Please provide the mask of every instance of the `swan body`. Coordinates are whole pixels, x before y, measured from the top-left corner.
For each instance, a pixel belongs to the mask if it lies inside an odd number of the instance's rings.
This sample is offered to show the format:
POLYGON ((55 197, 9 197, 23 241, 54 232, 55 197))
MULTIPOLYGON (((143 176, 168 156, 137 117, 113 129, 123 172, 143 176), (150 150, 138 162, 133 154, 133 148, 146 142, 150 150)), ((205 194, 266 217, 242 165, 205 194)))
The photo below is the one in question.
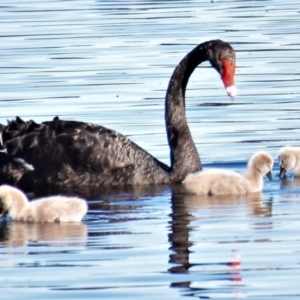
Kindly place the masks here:
POLYGON ((293 170, 294 174, 296 177, 300 177, 300 147, 296 147, 286 146, 287 147, 283 147, 279 150, 278 157, 278 162, 280 167, 280 171, 279 175, 282 179, 288 171, 293 170))
POLYGON ((13 221, 32 222, 40 222, 44 223, 49 222, 80 222, 85 214, 87 213, 87 204, 85 200, 75 197, 53 196, 39 199, 29 202, 25 194, 18 189, 8 185, 2 185, 0 188, 0 204, 2 207, 2 216, 5 217, 6 213, 10 215, 13 221))
POLYGON ((195 172, 202 169, 201 161, 187 123, 185 111, 185 92, 188 81, 195 68, 204 61, 209 61, 212 66, 220 75, 228 95, 233 98, 236 94, 236 87, 234 83, 235 65, 235 52, 229 44, 220 40, 213 40, 200 44, 188 53, 176 67, 170 80, 165 99, 165 116, 167 136, 170 152, 170 166, 163 163, 123 135, 113 130, 98 125, 81 122, 60 120, 57 116, 51 121, 38 124, 31 120, 26 122, 19 117, 10 121, 6 127, 2 125, 0 142, 5 150, 5 157, 0 164, 0 178, 8 178, 6 183, 15 185, 27 190, 36 186, 61 188, 76 186, 111 186, 180 183, 188 173, 195 172))
POLYGON ((272 176, 271 172, 273 165, 273 159, 267 152, 258 152, 252 156, 248 163, 248 164, 245 176, 229 170, 215 169, 188 174, 183 183, 184 186, 190 193, 200 195, 239 195, 257 192, 261 191, 263 187, 263 176, 266 175, 272 181, 272 176))

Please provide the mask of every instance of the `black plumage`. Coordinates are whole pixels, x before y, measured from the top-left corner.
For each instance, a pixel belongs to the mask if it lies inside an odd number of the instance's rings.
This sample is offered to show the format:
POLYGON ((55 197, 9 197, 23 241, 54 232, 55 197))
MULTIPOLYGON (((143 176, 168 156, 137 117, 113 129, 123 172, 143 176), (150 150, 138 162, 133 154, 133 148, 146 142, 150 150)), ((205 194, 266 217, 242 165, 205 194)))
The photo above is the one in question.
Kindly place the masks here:
MULTIPOLYGON (((219 72, 224 83, 227 88, 223 75, 225 66, 224 60, 233 64, 235 70, 235 52, 229 44, 219 40, 213 40, 199 45, 184 57, 175 69, 169 83, 166 95, 165 106, 165 114, 167 135, 170 148, 170 167, 164 164, 123 135, 113 130, 98 125, 81 122, 60 120, 57 116, 51 121, 38 124, 33 121, 24 121, 18 117, 14 120, 9 121, 8 125, 0 127, 2 145, 5 150, 0 161, 0 183, 7 183, 16 185, 26 190, 30 190, 36 185, 47 187, 63 188, 75 186, 99 186, 161 184, 181 182, 188 173, 194 172, 202 169, 201 162, 186 121, 185 108, 185 91, 190 75, 201 62, 208 60, 215 69, 219 72)), ((234 70, 231 77, 233 83, 234 70)))

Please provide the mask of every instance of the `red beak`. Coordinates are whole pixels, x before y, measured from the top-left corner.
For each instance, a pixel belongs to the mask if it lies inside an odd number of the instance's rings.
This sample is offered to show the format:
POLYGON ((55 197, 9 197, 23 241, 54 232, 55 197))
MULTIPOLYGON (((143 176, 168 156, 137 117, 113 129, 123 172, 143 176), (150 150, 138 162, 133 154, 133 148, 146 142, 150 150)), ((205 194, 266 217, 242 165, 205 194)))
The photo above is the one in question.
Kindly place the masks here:
POLYGON ((237 93, 237 89, 234 82, 234 78, 236 66, 235 62, 232 62, 225 59, 223 59, 222 62, 223 69, 221 73, 221 78, 222 80, 228 95, 233 98, 234 97, 235 97, 237 93))

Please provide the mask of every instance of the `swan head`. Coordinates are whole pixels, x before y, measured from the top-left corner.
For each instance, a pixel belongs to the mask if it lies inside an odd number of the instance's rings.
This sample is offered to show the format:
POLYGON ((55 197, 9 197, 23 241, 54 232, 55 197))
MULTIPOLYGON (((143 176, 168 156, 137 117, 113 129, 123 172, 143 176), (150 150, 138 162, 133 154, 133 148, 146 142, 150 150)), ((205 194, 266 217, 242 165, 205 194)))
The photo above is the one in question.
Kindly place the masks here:
POLYGON ((234 49, 228 43, 218 40, 217 41, 213 48, 213 51, 209 51, 209 60, 212 66, 220 75, 227 93, 233 99, 237 94, 237 89, 234 82, 234 78, 236 67, 236 58, 234 49))
POLYGON ((272 174, 272 170, 274 162, 272 157, 269 153, 262 151, 260 152, 258 152, 252 156, 250 160, 248 165, 250 169, 251 168, 255 169, 263 176, 267 176, 271 182, 273 179, 272 174))
POLYGON ((279 177, 282 178, 285 176, 286 172, 295 168, 297 162, 297 158, 293 147, 284 147, 280 149, 278 156, 278 161, 280 168, 280 170, 279 177))

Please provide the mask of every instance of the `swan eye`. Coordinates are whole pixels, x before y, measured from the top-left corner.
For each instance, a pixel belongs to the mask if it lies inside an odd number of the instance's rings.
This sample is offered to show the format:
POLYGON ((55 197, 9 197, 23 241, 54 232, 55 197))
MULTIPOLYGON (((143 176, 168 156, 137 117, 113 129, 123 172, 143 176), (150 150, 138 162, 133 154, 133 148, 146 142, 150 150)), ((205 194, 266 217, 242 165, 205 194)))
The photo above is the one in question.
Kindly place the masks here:
POLYGON ((230 58, 227 58, 227 60, 230 64, 231 66, 233 64, 233 60, 230 56, 230 58))

